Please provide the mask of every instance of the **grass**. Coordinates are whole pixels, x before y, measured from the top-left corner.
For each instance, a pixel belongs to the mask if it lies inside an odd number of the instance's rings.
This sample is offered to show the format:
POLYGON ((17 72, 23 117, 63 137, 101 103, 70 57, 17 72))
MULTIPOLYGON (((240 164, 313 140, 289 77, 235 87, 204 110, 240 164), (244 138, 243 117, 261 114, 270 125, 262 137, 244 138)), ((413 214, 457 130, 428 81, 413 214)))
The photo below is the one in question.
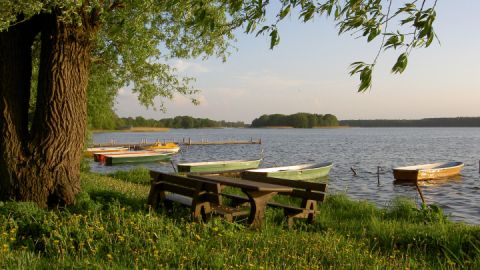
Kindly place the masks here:
POLYGON ((290 231, 284 226, 281 211, 268 209, 264 230, 253 231, 237 223, 229 223, 215 217, 206 223, 195 223, 188 220, 188 211, 182 207, 173 213, 151 211, 146 205, 149 186, 139 180, 147 175, 145 168, 131 173, 115 173, 112 177, 82 172, 82 192, 78 196, 76 205, 63 210, 43 210, 30 203, 14 202, 0 202, 0 269, 62 269, 66 268, 111 269, 328 269, 454 269, 462 268, 478 269, 480 265, 480 227, 450 222, 437 207, 418 210, 410 200, 396 199, 386 209, 380 209, 369 203, 352 201, 343 195, 331 195, 321 206, 319 215, 314 225, 308 225, 299 220, 290 231))

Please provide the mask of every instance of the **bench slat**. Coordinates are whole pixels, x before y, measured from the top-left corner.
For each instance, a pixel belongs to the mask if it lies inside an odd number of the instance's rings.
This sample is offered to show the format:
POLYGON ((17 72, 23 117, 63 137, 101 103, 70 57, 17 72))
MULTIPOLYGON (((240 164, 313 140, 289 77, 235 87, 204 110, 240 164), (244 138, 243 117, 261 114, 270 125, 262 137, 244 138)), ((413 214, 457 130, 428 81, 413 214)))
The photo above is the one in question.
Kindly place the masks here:
POLYGON ((165 197, 166 200, 174 202, 179 203, 186 206, 191 206, 192 204, 192 198, 185 196, 177 194, 167 194, 165 197))
POLYGON ((189 188, 190 187, 185 187, 169 183, 161 182, 157 183, 160 185, 159 189, 164 191, 168 191, 174 193, 190 197, 194 197, 194 196, 198 195, 199 192, 197 190, 189 188))
POLYGON ((153 179, 157 181, 168 182, 174 184, 190 187, 194 189, 201 189, 210 192, 220 192, 220 184, 204 180, 198 179, 194 179, 176 175, 155 171, 150 171, 150 174, 153 179))
POLYGON ((250 212, 250 210, 249 209, 237 208, 220 205, 216 205, 212 207, 212 211, 218 214, 223 215, 231 215, 234 217, 241 216, 245 216, 249 214, 250 212))
POLYGON ((325 193, 314 192, 301 190, 296 189, 289 193, 278 193, 280 194, 293 197, 296 197, 309 200, 315 200, 321 202, 323 202, 325 197, 325 193))
POLYGON ((162 173, 160 172, 150 171, 151 177, 157 181, 166 182, 180 185, 185 186, 192 188, 201 188, 202 184, 202 182, 198 181, 192 181, 191 179, 180 176, 162 173))

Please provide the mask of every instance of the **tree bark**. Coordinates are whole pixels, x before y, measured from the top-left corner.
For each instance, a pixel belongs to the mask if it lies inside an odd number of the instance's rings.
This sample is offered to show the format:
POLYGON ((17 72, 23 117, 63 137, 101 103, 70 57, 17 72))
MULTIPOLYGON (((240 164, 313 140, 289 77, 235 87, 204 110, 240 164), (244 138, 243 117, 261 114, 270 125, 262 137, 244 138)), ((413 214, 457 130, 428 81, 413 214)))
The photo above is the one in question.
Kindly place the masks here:
POLYGON ((35 202, 42 207, 70 204, 74 202, 75 196, 80 191, 80 163, 82 155, 86 124, 86 91, 88 80, 92 39, 92 32, 88 24, 81 26, 66 23, 58 19, 57 13, 40 15, 0 33, 0 126, 3 139, 0 145, 0 200, 10 199, 35 202), (28 108, 31 74, 31 48, 34 36, 39 32, 34 29, 38 26, 41 33, 41 49, 36 110, 31 129, 28 128, 28 108))

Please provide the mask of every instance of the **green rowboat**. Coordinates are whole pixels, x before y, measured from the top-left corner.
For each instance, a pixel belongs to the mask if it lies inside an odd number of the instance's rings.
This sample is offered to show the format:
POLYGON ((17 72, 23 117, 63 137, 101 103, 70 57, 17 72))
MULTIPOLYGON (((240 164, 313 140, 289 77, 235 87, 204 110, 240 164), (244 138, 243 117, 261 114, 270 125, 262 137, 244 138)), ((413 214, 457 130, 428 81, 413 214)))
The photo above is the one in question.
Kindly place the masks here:
POLYGON ((256 160, 233 160, 223 161, 203 162, 183 163, 177 164, 178 172, 218 172, 225 171, 242 170, 258 168, 261 161, 261 159, 256 160))
POLYGON ((161 161, 166 161, 170 160, 172 153, 161 153, 153 151, 147 153, 144 152, 135 154, 130 153, 126 154, 120 154, 104 155, 105 159, 105 165, 112 165, 130 163, 143 163, 161 161))
POLYGON ((318 178, 323 177, 328 175, 333 164, 334 163, 328 162, 316 164, 303 164, 299 165, 278 167, 264 168, 249 170, 242 172, 242 178, 249 179, 255 179, 261 177, 270 177, 286 179, 295 180, 305 180, 318 178))

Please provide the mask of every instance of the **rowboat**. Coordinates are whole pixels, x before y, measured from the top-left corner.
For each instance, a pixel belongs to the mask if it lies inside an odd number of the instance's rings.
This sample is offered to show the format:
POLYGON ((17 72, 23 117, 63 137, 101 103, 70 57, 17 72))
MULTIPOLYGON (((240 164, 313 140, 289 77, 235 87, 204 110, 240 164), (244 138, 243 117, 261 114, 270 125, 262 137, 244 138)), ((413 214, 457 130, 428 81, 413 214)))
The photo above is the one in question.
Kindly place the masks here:
POLYGON ((276 167, 264 168, 248 170, 242 172, 241 177, 247 179, 257 179, 260 177, 270 177, 287 179, 294 180, 305 180, 318 178, 323 177, 328 175, 333 165, 333 162, 323 162, 325 163, 311 164, 303 164, 290 166, 276 167))
POLYGON ((261 159, 256 160, 235 160, 221 161, 203 162, 183 163, 177 164, 178 172, 216 172, 223 171, 242 170, 258 168, 261 161, 261 159))
POLYGON ((146 150, 149 150, 161 152, 177 153, 180 149, 179 145, 175 143, 171 142, 166 142, 168 143, 156 143, 150 146, 147 146, 142 149, 146 150))
POLYGON ((137 154, 133 153, 113 155, 112 154, 108 155, 104 155, 105 159, 105 165, 112 165, 130 163, 143 163, 159 161, 165 161, 170 160, 172 153, 163 153, 152 151, 147 152, 149 153, 141 153, 137 154))
POLYGON ((85 151, 85 156, 91 157, 95 154, 93 153, 108 152, 115 152, 128 151, 129 149, 125 147, 93 147, 91 148, 87 148, 86 153, 85 151))
POLYGON ((426 164, 393 168, 394 179, 402 181, 419 181, 447 177, 459 174, 464 165, 462 162, 446 162, 440 163, 426 164))
POLYGON ((134 154, 139 154, 150 153, 153 151, 119 151, 117 152, 102 152, 94 153, 93 155, 94 161, 104 163, 105 161, 105 156, 108 155, 110 156, 115 155, 134 154))

